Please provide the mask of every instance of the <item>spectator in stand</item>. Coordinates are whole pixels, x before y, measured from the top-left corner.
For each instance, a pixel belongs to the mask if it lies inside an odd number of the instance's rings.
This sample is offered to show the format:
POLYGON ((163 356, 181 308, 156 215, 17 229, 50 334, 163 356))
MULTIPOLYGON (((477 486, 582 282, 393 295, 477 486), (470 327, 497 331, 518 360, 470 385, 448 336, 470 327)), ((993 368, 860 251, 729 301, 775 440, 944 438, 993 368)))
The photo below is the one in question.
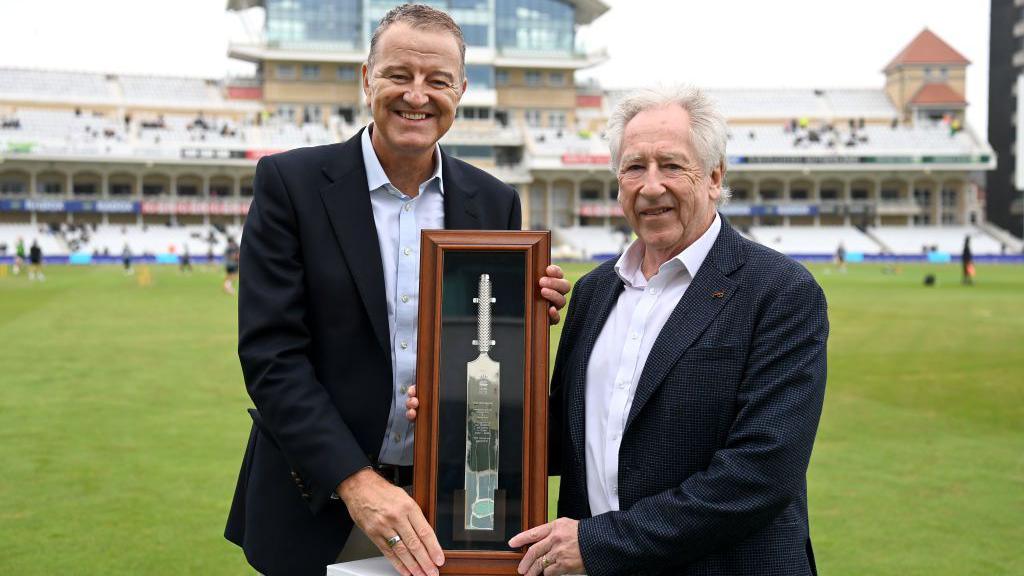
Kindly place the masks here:
POLYGON ((29 270, 29 281, 39 280, 40 282, 45 280, 45 277, 42 272, 42 252, 36 240, 34 238, 29 251, 29 261, 30 265, 29 270))

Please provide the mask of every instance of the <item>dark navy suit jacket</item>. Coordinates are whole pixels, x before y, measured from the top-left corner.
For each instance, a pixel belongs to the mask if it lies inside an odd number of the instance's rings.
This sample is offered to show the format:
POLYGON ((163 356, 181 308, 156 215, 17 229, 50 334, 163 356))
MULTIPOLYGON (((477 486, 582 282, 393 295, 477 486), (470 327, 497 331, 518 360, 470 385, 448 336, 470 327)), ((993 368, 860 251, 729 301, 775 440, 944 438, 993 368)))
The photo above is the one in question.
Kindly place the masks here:
MULTIPOLYGON (((263 574, 323 574, 326 565, 335 561, 353 525, 342 502, 330 498, 337 484, 375 459, 382 444, 393 394, 393 381, 383 269, 362 156, 360 133, 344 143, 296 150, 263 158, 256 168, 254 197, 247 219, 241 246, 238 349, 247 389, 254 403, 252 428, 225 531, 226 538, 243 547, 248 561, 263 574)), ((516 191, 480 170, 442 153, 446 229, 521 229, 521 210, 516 191)))
POLYGON ((587 573, 591 576, 622 574, 749 575, 808 575, 816 573, 809 535, 805 475, 825 395, 828 322, 824 294, 810 273, 795 261, 742 237, 724 220, 719 237, 656 340, 641 374, 621 444, 618 469, 620 510, 592 517, 588 502, 585 457, 585 373, 594 344, 623 288, 610 260, 584 277, 574 288, 554 367, 551 395, 551 473, 561 475, 558 515, 579 519, 579 544, 587 573))

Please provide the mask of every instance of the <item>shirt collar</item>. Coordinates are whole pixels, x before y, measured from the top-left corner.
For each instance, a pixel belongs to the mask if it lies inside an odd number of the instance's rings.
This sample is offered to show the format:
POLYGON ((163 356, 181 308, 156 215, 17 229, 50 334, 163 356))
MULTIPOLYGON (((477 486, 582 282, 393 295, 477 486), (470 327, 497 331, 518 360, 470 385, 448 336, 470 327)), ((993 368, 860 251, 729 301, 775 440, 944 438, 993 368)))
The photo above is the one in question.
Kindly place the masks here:
MULTIPOLYGON (((391 183, 380 162, 372 145, 371 138, 371 131, 373 127, 372 121, 362 132, 361 143, 364 165, 366 170, 368 187, 371 192, 391 183)), ((438 183, 438 188, 443 196, 444 190, 442 172, 441 153, 439 145, 435 143, 434 160, 434 170, 427 182, 436 179, 438 183)))
MULTIPOLYGON (((716 212, 714 220, 706 231, 694 242, 674 257, 659 267, 659 274, 663 271, 680 268, 689 273, 691 279, 694 278, 709 253, 721 230, 721 216, 716 212)), ((630 287, 642 287, 647 285, 647 280, 640 269, 645 251, 645 247, 641 239, 637 237, 620 257, 614 267, 616 272, 625 284, 630 287)))

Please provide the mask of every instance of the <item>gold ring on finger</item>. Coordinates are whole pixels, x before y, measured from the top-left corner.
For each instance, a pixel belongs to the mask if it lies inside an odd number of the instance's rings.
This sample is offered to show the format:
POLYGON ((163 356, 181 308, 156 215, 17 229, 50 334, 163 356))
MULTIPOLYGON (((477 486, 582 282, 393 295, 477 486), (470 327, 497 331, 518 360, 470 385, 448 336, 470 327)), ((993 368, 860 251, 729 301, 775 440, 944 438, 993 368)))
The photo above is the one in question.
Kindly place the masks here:
POLYGON ((542 568, 546 568, 555 563, 554 562, 554 561, 545 556, 541 558, 542 568))

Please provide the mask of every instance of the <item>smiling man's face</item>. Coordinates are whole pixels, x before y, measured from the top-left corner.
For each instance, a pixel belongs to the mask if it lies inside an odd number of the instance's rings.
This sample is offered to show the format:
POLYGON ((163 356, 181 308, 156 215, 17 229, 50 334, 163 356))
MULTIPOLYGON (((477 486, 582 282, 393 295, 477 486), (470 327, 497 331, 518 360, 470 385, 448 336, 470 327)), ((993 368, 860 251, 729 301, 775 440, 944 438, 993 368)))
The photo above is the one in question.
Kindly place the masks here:
POLYGON ((630 120, 623 133, 618 174, 620 203, 626 218, 649 252, 653 251, 666 258, 673 257, 691 244, 706 231, 714 219, 717 201, 721 193, 722 172, 720 167, 706 175, 692 144, 689 113, 679 106, 671 105, 641 112, 630 120))
POLYGON ((397 156, 417 156, 432 152, 435 144, 450 128, 454 120, 457 106, 466 87, 458 43, 450 33, 442 30, 414 28, 402 22, 391 25, 380 37, 372 70, 363 66, 363 88, 367 104, 371 109, 374 121, 373 140, 376 151, 397 156))

